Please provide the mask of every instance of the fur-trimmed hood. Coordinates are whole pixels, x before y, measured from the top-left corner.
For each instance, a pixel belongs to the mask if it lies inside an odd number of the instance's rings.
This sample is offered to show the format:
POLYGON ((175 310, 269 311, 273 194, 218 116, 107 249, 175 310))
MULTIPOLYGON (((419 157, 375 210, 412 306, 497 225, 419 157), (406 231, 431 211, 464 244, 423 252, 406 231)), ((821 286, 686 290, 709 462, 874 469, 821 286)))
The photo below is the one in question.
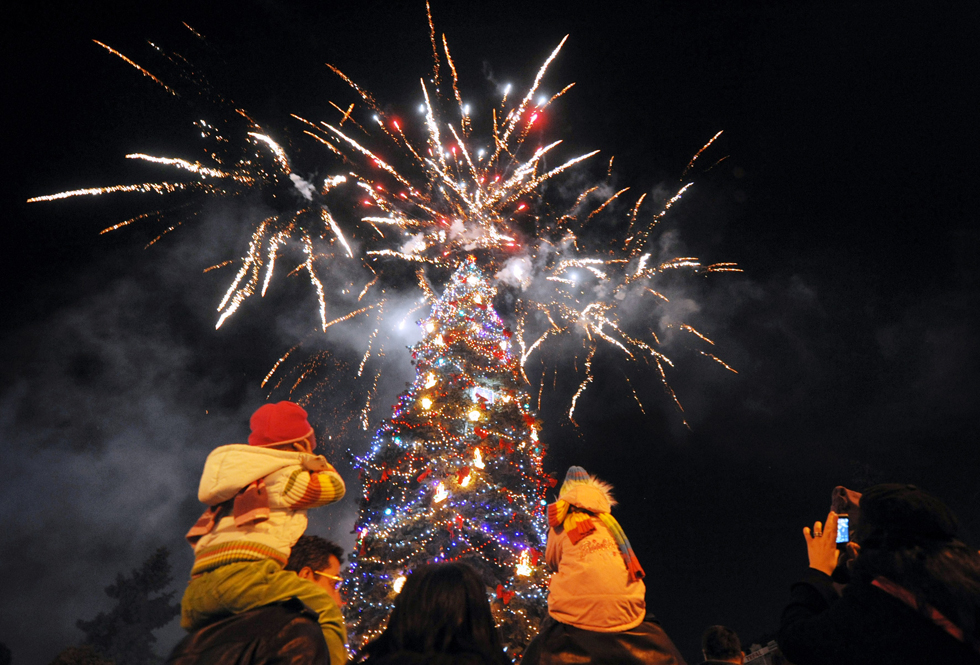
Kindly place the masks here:
POLYGON ((579 508, 595 513, 610 513, 612 507, 617 503, 612 494, 613 487, 608 483, 586 473, 582 467, 573 467, 569 470, 560 492, 559 499, 579 508))

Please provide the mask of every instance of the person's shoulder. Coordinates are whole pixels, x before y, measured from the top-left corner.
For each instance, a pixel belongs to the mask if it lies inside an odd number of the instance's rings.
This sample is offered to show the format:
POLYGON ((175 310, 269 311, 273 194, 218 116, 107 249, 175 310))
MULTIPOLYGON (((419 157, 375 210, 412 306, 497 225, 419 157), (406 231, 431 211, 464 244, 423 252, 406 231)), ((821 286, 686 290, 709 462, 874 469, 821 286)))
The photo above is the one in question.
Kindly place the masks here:
POLYGON ((167 665, 185 665, 206 663, 235 662, 227 657, 240 652, 254 651, 253 646, 260 643, 268 653, 282 653, 284 649, 290 650, 296 663, 314 663, 325 654, 325 644, 316 613, 299 600, 294 598, 283 602, 265 606, 218 620, 190 634, 179 643, 166 661, 167 665))

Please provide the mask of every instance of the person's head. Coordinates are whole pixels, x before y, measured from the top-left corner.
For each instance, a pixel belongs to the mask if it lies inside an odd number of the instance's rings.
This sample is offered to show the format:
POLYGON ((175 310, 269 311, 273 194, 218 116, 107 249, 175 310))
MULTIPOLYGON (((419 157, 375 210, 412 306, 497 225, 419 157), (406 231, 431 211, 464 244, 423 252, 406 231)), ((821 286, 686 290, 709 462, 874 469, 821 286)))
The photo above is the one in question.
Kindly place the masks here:
POLYGON ((742 650, 740 641, 736 633, 731 629, 721 625, 715 625, 707 628, 702 635, 702 652, 705 659, 712 661, 721 661, 742 664, 744 660, 744 654, 742 650))
POLYGON ((301 452, 311 452, 316 446, 314 431, 307 418, 307 412, 297 404, 287 401, 281 401, 277 403, 268 403, 263 405, 253 413, 250 419, 251 433, 248 440, 250 446, 269 448, 281 450, 293 450, 301 452))
POLYGON ((310 581, 325 589, 339 606, 343 605, 339 587, 342 581, 340 574, 340 568, 343 563, 343 549, 332 542, 317 536, 305 535, 300 537, 293 547, 285 569, 296 572, 299 577, 310 581))
POLYGON ((860 520, 854 538, 860 549, 852 568, 852 578, 867 584, 880 575, 913 592, 919 602, 931 605, 968 634, 980 640, 980 556, 956 538, 958 522, 951 510, 939 499, 911 485, 886 484, 875 486, 865 491, 860 500, 860 520))
POLYGON ((375 658, 401 652, 429 655, 439 654, 480 655, 489 663, 508 662, 502 648, 502 643, 494 622, 486 592, 486 586, 474 569, 462 563, 448 563, 418 567, 410 574, 396 600, 384 634, 364 647, 361 655, 375 658))
POLYGON ((570 466, 559 492, 559 500, 591 513, 609 513, 617 503, 612 494, 613 489, 611 485, 589 474, 582 466, 570 466))
POLYGON ((894 549, 931 542, 947 542, 955 538, 958 530, 958 521, 948 507, 940 500, 913 485, 891 484, 881 484, 868 489, 860 497, 860 517, 857 524, 854 539, 862 549, 894 549))

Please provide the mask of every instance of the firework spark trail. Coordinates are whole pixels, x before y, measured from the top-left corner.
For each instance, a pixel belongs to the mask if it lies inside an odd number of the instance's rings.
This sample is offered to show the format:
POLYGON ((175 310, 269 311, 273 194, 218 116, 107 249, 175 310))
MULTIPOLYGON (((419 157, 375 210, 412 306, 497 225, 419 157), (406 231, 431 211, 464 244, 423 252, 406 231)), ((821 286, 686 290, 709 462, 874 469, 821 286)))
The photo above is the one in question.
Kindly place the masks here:
POLYGON ((733 368, 719 358, 713 354, 703 351, 698 352, 720 364, 728 370, 734 373, 738 374, 738 371, 733 368))
POLYGON ((437 45, 436 44, 436 34, 429 0, 426 0, 426 8, 433 58, 433 83, 438 86, 440 82, 440 63, 437 45))
MULTIPOLYGON (((455 98, 457 102, 461 117, 460 122, 462 131, 464 135, 468 134, 468 114, 465 109, 458 87, 458 81, 457 72, 449 50, 448 43, 444 33, 442 39, 446 60, 452 76, 452 87, 455 98)), ((449 125, 450 129, 453 126, 449 125)))
POLYGON ((374 278, 368 282, 358 296, 357 300, 359 303, 368 292, 372 286, 376 284, 379 278, 378 274, 375 274, 374 278))
POLYGON ((690 161, 681 176, 681 178, 685 177, 689 171, 690 171, 698 157, 720 137, 724 130, 718 132, 695 154, 690 161))
POLYGON ((276 372, 281 364, 301 345, 295 345, 280 357, 260 383, 260 387, 265 387, 266 384, 276 372))
MULTIPOLYGON (((99 195, 113 193, 135 192, 165 194, 170 194, 180 190, 203 187, 198 183, 174 183, 162 182, 160 183, 145 183, 129 185, 122 185, 74 190, 54 194, 35 197, 27 200, 28 203, 51 201, 74 197, 99 195)), ((124 223, 117 226, 124 226, 124 223)))
POLYGON ((183 222, 178 222, 174 224, 166 229, 161 233, 147 243, 143 248, 146 249, 152 246, 166 235, 175 230, 183 224, 183 222))
POLYGON ((687 324, 680 324, 680 329, 693 334, 709 344, 714 345, 715 343, 711 340, 695 329, 691 326, 687 324))
POLYGON ((178 96, 178 93, 172 89, 147 70, 130 59, 118 51, 97 40, 93 40, 93 42, 115 55, 139 71, 145 76, 149 78, 169 92, 172 96, 178 96))
POLYGON ((334 220, 327 209, 323 208, 321 211, 322 217, 346 251, 348 257, 353 258, 354 255, 340 228, 334 220))
POLYGON ((737 268, 737 264, 729 262, 717 263, 706 266, 705 271, 710 272, 743 272, 742 268, 737 268))
POLYGON ((574 419, 574 412, 579 398, 593 379, 591 364, 597 347, 594 343, 590 349, 585 362, 586 377, 580 385, 573 397, 568 414, 569 419, 577 428, 578 424, 574 419))
POLYGON ((588 223, 594 217, 603 211, 610 204, 621 195, 630 189, 629 187, 622 189, 615 193, 607 199, 586 218, 585 223, 588 223))
POLYGON ((308 131, 305 129, 303 133, 311 137, 327 147, 333 152, 339 156, 344 155, 334 145, 325 139, 318 135, 308 131))
POLYGON ((623 246, 624 251, 632 244, 636 245, 629 256, 632 258, 641 251, 649 237, 650 232, 656 225, 666 214, 674 204, 682 198, 684 194, 694 183, 687 183, 667 202, 662 210, 658 214, 654 215, 653 220, 646 228, 635 234, 628 234, 623 246))
MULTIPOLYGON (((572 399, 569 420, 592 378, 593 360, 600 345, 613 349, 629 362, 653 362, 668 393, 683 412, 664 367, 674 365, 659 349, 657 307, 671 302, 655 281, 668 270, 701 273, 741 271, 733 262, 704 265, 694 257, 661 257, 650 241, 651 232, 693 184, 688 181, 654 214, 642 211, 646 192, 626 206, 627 231, 614 244, 622 250, 610 253, 608 240, 576 235, 598 216, 616 216, 629 188, 620 189, 593 208, 584 204, 600 185, 584 188, 563 215, 553 214, 549 205, 527 208, 542 197, 545 183, 598 154, 599 150, 557 159, 559 165, 549 170, 544 162, 561 149, 562 140, 546 141, 538 135, 540 114, 575 85, 571 82, 545 101, 532 102, 567 36, 550 53, 516 106, 509 103, 510 85, 491 114, 493 131, 485 144, 470 141, 470 114, 460 95, 457 69, 444 34, 440 48, 427 2, 433 68, 431 81, 421 80, 423 123, 414 129, 387 115, 371 94, 333 65, 326 65, 352 89, 358 101, 346 106, 329 103, 340 115, 339 122, 312 121, 292 113, 302 132, 339 157, 346 174, 327 177, 319 188, 293 172, 289 144, 280 144, 241 108, 233 112, 248 125, 229 141, 205 120, 194 121, 202 136, 217 143, 210 155, 217 167, 181 158, 132 153, 126 157, 176 169, 195 180, 90 188, 37 197, 31 202, 119 192, 170 194, 186 190, 212 197, 234 198, 261 189, 281 207, 256 225, 230 285, 218 306, 218 328, 256 291, 265 296, 282 255, 298 240, 304 258, 288 276, 304 272, 315 290, 321 331, 377 308, 377 317, 356 372, 360 378, 372 358, 384 358, 381 328, 391 325, 386 318, 397 310, 400 325, 439 297, 427 269, 441 276, 473 257, 487 274, 519 281, 517 337, 522 373, 533 355, 576 338, 587 344, 586 375, 572 399), (389 269, 413 265, 421 295, 409 308, 384 306, 389 269), (329 211, 325 202, 337 190, 359 193, 367 214, 329 211), (329 264, 331 281, 346 273, 345 283, 358 283, 362 269, 372 272, 356 300, 338 301, 333 281, 325 283, 329 264), (452 78, 451 93, 440 93, 440 63, 444 57, 452 78), (646 292, 657 297, 653 310, 635 305, 646 292), (365 106, 374 113, 373 122, 359 123, 355 117, 365 106), (328 321, 328 305, 347 312, 328 321), (361 132, 356 139, 346 131, 352 127, 361 132)), ((319 380, 312 357, 290 390, 319 380)), ((376 372, 361 417, 364 428, 384 367, 376 372)), ((99 44, 175 95, 160 79, 110 47, 99 44)), ((281 357, 262 385, 297 355, 295 347, 281 357)), ((687 324, 675 324, 708 345, 715 343, 687 324)), ((163 213, 146 213, 108 228, 116 229, 163 213)), ((694 155, 684 172, 720 137, 719 132, 694 155)), ((608 183, 614 159, 610 157, 605 171, 608 183)), ((711 353, 698 352, 735 371, 711 353)), ((639 394, 629 385, 642 411, 639 394)))
POLYGON ((381 308, 386 301, 383 300, 379 302, 368 306, 366 306, 337 318, 323 325, 324 330, 338 323, 342 323, 351 319, 358 315, 376 308, 381 308))
POLYGON ((217 264, 216 264, 204 269, 202 272, 206 273, 225 267, 225 266, 233 264, 233 261, 227 260, 217 264))
POLYGON ((274 271, 275 263, 279 247, 282 243, 284 239, 282 234, 276 234, 269 243, 268 252, 268 264, 266 270, 266 276, 263 283, 260 296, 264 297, 266 293, 274 271))
POLYGON ((624 372, 623 374, 624 378, 629 386, 634 398, 640 409, 641 413, 645 414, 646 416, 646 412, 640 399, 628 376, 624 372))
POLYGON ((124 155, 128 159, 136 159, 161 164, 174 166, 204 176, 217 177, 219 178, 226 177, 230 174, 222 171, 204 166, 198 162, 189 162, 185 160, 177 158, 156 157, 140 153, 124 155))
POLYGON ((502 142, 506 143, 511 133, 516 125, 519 121, 538 88, 550 64, 556 57, 567 40, 570 35, 566 35, 548 57, 538 72, 533 83, 517 108, 516 112, 513 112, 511 119, 501 138, 502 142))
POLYGON ((163 211, 152 211, 154 212, 145 213, 138 215, 122 222, 117 223, 102 230, 98 233, 102 235, 118 229, 143 220, 161 216, 163 211))

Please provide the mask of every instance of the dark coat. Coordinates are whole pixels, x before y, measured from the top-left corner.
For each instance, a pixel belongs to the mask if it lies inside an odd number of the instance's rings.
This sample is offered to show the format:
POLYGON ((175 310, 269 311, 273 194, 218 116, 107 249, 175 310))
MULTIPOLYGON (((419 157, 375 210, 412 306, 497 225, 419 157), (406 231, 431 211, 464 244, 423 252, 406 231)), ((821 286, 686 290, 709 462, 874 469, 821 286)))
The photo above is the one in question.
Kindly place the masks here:
POLYGON ((906 604, 868 583, 854 582, 839 597, 828 575, 810 568, 803 579, 791 587, 791 601, 783 611, 777 640, 785 657, 796 665, 937 665, 941 664, 980 665, 980 654, 971 647, 957 640, 906 604))
POLYGON ((264 607, 216 621, 190 634, 179 643, 166 661, 168 665, 329 665, 329 658, 324 637, 315 613, 296 599, 264 607))
POLYGON ((542 622, 538 634, 526 648, 520 665, 562 665, 576 663, 590 663, 594 665, 686 665, 685 661, 653 615, 648 613, 645 620, 633 629, 616 632, 598 632, 586 630, 558 622, 549 615, 542 622))

